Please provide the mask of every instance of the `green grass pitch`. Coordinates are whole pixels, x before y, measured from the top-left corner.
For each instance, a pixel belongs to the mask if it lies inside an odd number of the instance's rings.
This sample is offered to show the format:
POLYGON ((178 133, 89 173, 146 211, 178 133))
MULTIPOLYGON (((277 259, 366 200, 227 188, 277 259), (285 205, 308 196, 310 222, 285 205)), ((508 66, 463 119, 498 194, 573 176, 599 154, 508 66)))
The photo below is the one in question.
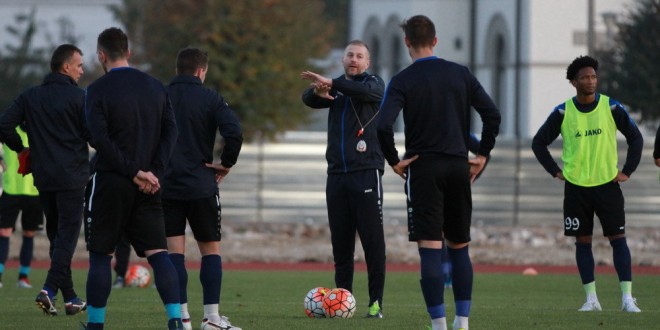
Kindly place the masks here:
MULTIPOLYGON (((496 274, 476 273, 470 322, 471 329, 660 329, 660 276, 634 276, 633 292, 643 313, 635 314, 620 312, 620 289, 615 275, 597 275, 598 293, 603 312, 587 313, 576 312, 583 302, 584 294, 577 275, 551 275, 525 276, 518 274, 496 274)), ((317 286, 333 287, 333 274, 329 272, 289 271, 230 271, 224 272, 222 292, 221 313, 229 317, 232 323, 246 329, 425 329, 429 323, 419 286, 419 275, 415 272, 388 272, 386 281, 383 319, 365 319, 368 299, 365 272, 356 272, 354 292, 357 302, 357 310, 353 319, 310 319, 303 312, 303 299, 308 290, 317 286)), ((81 321, 86 323, 86 314, 65 317, 61 295, 55 305, 62 316, 47 317, 34 305, 34 299, 46 275, 46 270, 34 269, 30 277, 35 289, 19 289, 14 286, 15 269, 7 269, 3 277, 5 287, 0 290, 0 329, 79 329, 81 321)), ((106 329, 164 329, 167 320, 156 290, 152 288, 126 288, 112 291, 107 309, 106 329)), ((201 288, 196 269, 189 272, 189 303, 194 329, 198 329, 203 312, 201 304, 201 288)), ((85 293, 85 270, 73 270, 76 289, 84 299, 85 293)), ((453 296, 450 289, 445 295, 449 323, 453 320, 453 296)))

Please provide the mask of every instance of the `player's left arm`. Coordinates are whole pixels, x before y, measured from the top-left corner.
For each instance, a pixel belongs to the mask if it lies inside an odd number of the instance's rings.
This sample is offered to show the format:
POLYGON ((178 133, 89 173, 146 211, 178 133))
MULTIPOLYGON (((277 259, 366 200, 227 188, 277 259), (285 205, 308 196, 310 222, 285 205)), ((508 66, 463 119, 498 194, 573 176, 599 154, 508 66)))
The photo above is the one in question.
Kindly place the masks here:
POLYGON ((633 120, 622 105, 616 101, 611 101, 612 114, 618 130, 623 134, 626 140, 628 147, 626 159, 622 169, 617 177, 617 181, 626 181, 636 169, 641 159, 643 147, 643 137, 637 126, 633 120), (621 175, 625 176, 625 178, 619 176, 621 175))
POLYGON ((404 104, 403 92, 398 88, 395 80, 392 80, 389 85, 380 106, 380 113, 377 119, 377 135, 384 157, 389 165, 392 166, 397 165, 400 161, 399 155, 395 145, 394 136, 394 131, 393 126, 404 104))
POLYGON ((498 134, 501 121, 501 115, 499 110, 490 97, 485 91, 480 83, 473 75, 468 72, 469 85, 470 105, 476 110, 480 117, 483 123, 478 155, 489 157, 491 151, 495 145, 495 140, 498 134))
MULTIPOLYGON (((385 87, 384 81, 378 75, 370 75, 361 81, 342 79, 333 79, 332 88, 337 90, 345 95, 361 101, 361 102, 372 103, 380 103, 383 98, 385 87)), ((356 108, 357 111, 361 110, 356 108)))
POLYGON ((214 113, 217 126, 220 134, 224 139, 225 142, 221 157, 221 164, 223 168, 228 169, 235 165, 239 156, 242 146, 243 141, 242 130, 239 120, 228 104, 222 97, 218 96, 219 98, 216 104, 216 109, 214 113))

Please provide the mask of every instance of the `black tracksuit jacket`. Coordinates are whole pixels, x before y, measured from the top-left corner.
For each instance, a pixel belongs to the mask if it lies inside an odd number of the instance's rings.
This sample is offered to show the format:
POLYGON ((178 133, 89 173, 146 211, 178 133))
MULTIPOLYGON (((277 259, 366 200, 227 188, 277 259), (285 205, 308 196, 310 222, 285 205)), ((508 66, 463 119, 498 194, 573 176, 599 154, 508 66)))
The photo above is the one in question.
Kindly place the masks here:
POLYGON ((114 68, 93 83, 87 88, 86 111, 88 125, 92 138, 92 145, 97 151, 93 161, 94 171, 118 173, 132 180, 139 170, 150 171, 161 179, 176 142, 177 130, 175 119, 166 89, 159 81, 145 73, 129 67, 114 68), (124 95, 131 95, 130 99, 124 95))
POLYGON ((312 88, 307 89, 303 94, 302 99, 305 105, 315 109, 329 108, 328 117, 328 143, 326 153, 326 157, 328 165, 327 174, 345 173, 370 169, 384 170, 384 159, 378 141, 376 133, 376 125, 378 118, 379 104, 383 96, 385 84, 380 77, 366 73, 355 76, 352 81, 347 79, 343 75, 333 80, 332 89, 330 93, 336 99, 330 100, 316 96, 312 88), (365 140, 367 147, 366 152, 362 153, 355 150, 359 140, 365 140), (357 134, 361 127, 356 117, 356 112, 365 128, 363 135, 358 137, 357 134), (367 124, 372 119, 371 123, 367 124))
POLYGON ((84 108, 85 92, 77 86, 76 82, 68 76, 60 73, 49 73, 41 85, 30 88, 17 97, 0 118, 0 139, 11 149, 19 153, 24 147, 23 142, 15 130, 17 126, 25 122, 25 126, 30 142, 30 155, 35 186, 41 191, 54 191, 75 189, 84 187, 87 183, 89 178, 89 150, 88 146, 89 134, 85 123, 84 108))
POLYGON ((175 115, 179 134, 175 148, 166 170, 162 186, 163 190, 163 199, 187 200, 204 198, 214 196, 217 192, 217 187, 214 170, 205 166, 205 163, 213 163, 213 148, 215 143, 216 133, 218 129, 224 140, 224 147, 220 159, 223 166, 229 168, 236 164, 241 148, 243 139, 241 127, 238 118, 221 95, 212 89, 205 88, 199 78, 191 75, 178 75, 173 79, 168 87, 168 91, 175 115))

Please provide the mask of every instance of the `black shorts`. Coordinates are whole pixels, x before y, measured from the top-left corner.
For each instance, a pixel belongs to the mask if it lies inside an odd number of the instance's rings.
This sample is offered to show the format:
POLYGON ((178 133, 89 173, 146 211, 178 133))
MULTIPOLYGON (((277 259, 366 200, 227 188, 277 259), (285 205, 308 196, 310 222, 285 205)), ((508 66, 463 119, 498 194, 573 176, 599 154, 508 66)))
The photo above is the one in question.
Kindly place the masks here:
POLYGON ((600 220, 604 236, 610 236, 625 233, 625 222, 624 199, 622 192, 618 183, 610 182, 603 185, 592 187, 580 187, 565 180, 564 205, 564 234, 567 236, 593 236, 594 214, 596 214, 600 220))
POLYGON ((153 195, 141 193, 136 184, 124 176, 109 172, 96 172, 88 184, 85 195, 85 217, 84 222, 86 243, 89 251, 106 254, 114 253, 116 246, 124 233, 138 256, 144 257, 144 251, 158 249, 167 249, 164 220, 160 192, 153 195))
POLYGON ((219 195, 206 198, 191 200, 163 200, 163 206, 165 222, 166 237, 180 236, 185 235, 186 221, 187 220, 196 240, 202 242, 221 241, 221 207, 219 201, 219 195))
POLYGON ((44 224, 44 215, 39 196, 14 195, 3 192, 0 198, 0 228, 13 228, 15 231, 15 225, 18 217, 19 211, 22 211, 21 218, 21 222, 22 230, 36 231, 43 230, 44 224))
POLYGON ((466 158, 454 157, 427 156, 421 157, 412 163, 408 168, 406 184, 409 240, 414 241, 424 240, 441 241, 444 236, 447 240, 457 243, 466 243, 471 240, 470 233, 472 204, 469 165, 466 158))

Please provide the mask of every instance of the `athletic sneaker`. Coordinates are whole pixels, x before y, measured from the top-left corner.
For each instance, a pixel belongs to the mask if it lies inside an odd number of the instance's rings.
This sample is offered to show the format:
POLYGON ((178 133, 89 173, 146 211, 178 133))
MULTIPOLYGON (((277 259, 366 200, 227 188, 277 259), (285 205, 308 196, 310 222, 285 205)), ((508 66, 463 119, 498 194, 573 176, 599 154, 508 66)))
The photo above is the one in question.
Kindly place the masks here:
POLYGON ((168 330, 184 330, 181 319, 179 318, 173 318, 168 321, 168 330))
POLYGON ((601 305, 600 304, 597 300, 591 301, 588 300, 578 311, 602 311, 601 305))
POLYGON ((636 313, 641 312, 636 303, 636 299, 634 298, 628 298, 630 299, 625 299, 622 303, 622 308, 621 310, 625 312, 632 312, 636 313))
POLYGON ((379 305, 378 301, 375 301, 370 307, 369 305, 369 310, 366 316, 368 318, 383 318, 382 310, 379 305))
POLYGON ((41 290, 39 294, 37 296, 35 300, 36 305, 41 309, 42 309, 45 314, 49 316, 57 316, 57 312, 54 306, 54 305, 48 295, 48 292, 44 290, 41 290))
POLYGON ((112 288, 117 289, 126 287, 125 286, 125 281, 124 277, 118 275, 112 286, 112 288))
POLYGON ((85 301, 77 297, 72 300, 66 303, 65 304, 65 309, 66 315, 74 315, 86 310, 87 309, 87 305, 85 301))
POLYGON ((0 288, 4 287, 3 286, 2 282, 0 280, 0 288))
POLYGON ((191 318, 187 318, 183 319, 182 317, 182 321, 183 329, 188 330, 192 330, 192 325, 190 319, 191 318))
POLYGON ((242 330, 241 328, 231 325, 231 324, 226 316, 220 316, 220 322, 218 323, 214 323, 205 318, 202 322, 201 325, 201 330, 242 330))
POLYGON ((29 278, 22 278, 18 280, 17 285, 18 288, 26 288, 28 289, 33 287, 30 283, 28 279, 29 278))

